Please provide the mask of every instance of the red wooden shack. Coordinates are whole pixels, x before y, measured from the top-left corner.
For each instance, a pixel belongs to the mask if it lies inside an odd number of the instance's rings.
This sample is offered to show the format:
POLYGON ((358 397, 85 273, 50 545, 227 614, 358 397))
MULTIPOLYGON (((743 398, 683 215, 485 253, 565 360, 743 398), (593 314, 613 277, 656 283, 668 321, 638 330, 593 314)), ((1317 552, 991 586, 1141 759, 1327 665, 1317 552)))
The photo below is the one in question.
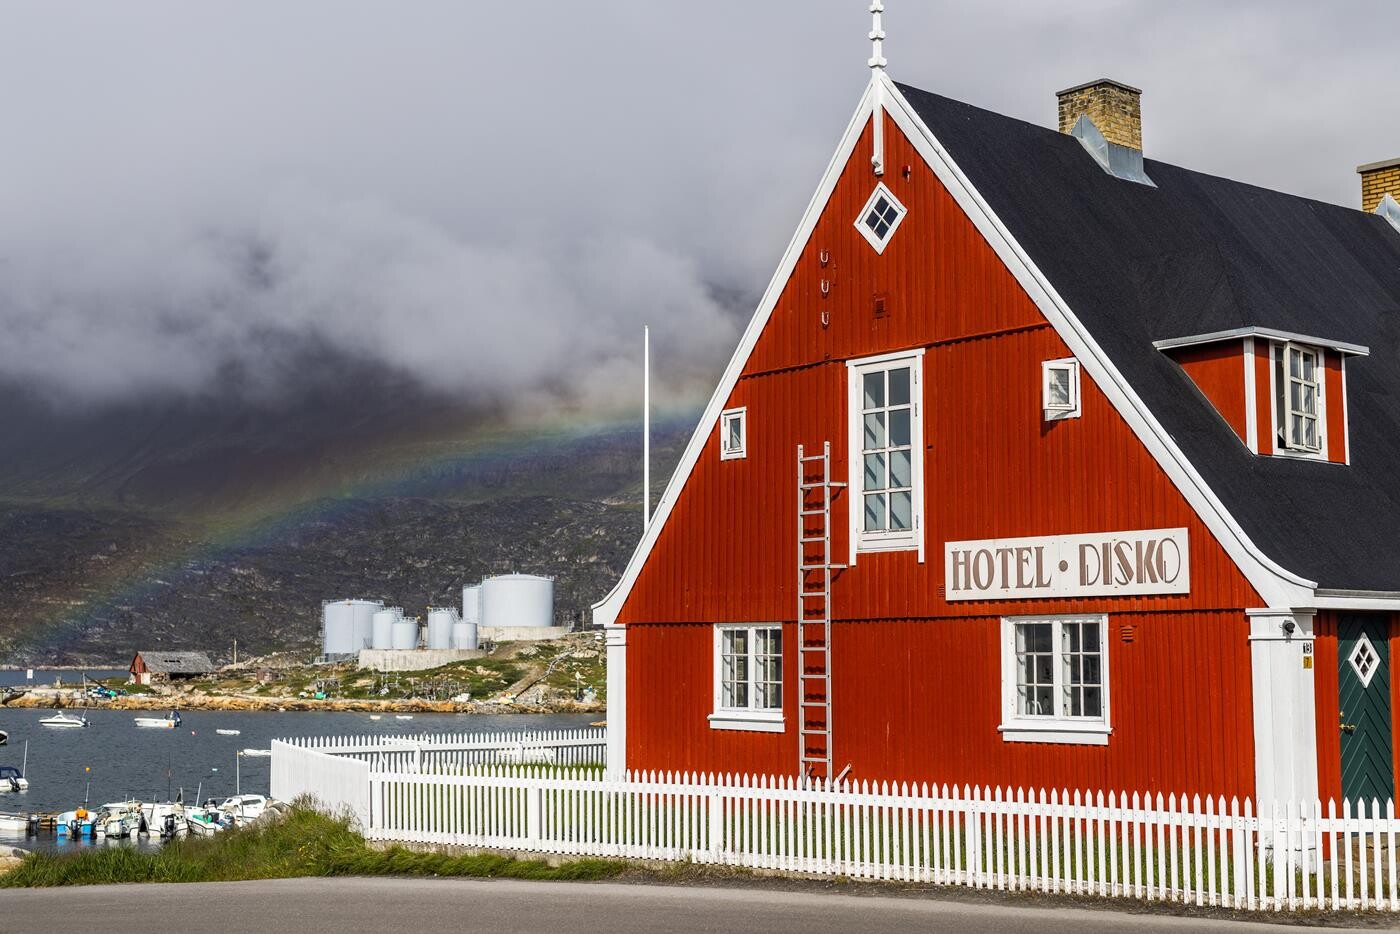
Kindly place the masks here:
POLYGON ((594 610, 608 631, 610 764, 630 768, 850 776, 859 779, 1143 790, 1283 798, 1392 796, 1396 768, 1389 647, 1400 637, 1400 484, 1390 467, 1400 455, 1400 423, 1385 394, 1400 391, 1400 366, 1384 321, 1400 307, 1400 219, 1389 197, 1371 214, 1253 187, 1144 158, 1138 90, 1103 80, 1059 93, 1059 128, 1049 130, 892 82, 876 62, 872 80, 620 583, 594 610))

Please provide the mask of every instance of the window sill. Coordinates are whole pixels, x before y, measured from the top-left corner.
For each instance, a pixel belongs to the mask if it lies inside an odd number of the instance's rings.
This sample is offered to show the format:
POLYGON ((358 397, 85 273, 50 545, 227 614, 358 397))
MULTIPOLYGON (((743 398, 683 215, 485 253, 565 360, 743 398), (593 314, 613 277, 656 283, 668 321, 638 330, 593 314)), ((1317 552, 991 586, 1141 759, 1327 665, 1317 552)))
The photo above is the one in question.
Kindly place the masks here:
POLYGON ((724 711, 709 715, 708 720, 711 729, 759 732, 769 732, 780 733, 785 731, 785 722, 782 711, 766 712, 734 711, 724 711))
POLYGON ((1016 721, 998 726, 1004 742, 1044 743, 1107 746, 1112 729, 1104 724, 1080 724, 1062 721, 1047 720, 1043 722, 1016 721))
POLYGON ((1325 451, 1317 452, 1313 452, 1295 449, 1275 447, 1272 456, 1294 459, 1321 462, 1331 462, 1325 451))
POLYGON ((903 551, 918 551, 918 545, 914 538, 903 538, 887 540, 861 538, 857 543, 857 553, 869 553, 903 551))

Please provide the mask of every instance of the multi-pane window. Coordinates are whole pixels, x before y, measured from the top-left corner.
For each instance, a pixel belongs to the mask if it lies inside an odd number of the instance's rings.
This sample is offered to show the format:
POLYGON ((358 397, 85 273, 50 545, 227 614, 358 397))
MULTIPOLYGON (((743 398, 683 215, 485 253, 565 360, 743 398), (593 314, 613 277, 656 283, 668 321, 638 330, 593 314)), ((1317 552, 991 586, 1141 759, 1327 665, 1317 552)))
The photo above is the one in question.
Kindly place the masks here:
POLYGON ((718 629, 717 705, 720 710, 750 710, 767 711, 780 710, 782 706, 782 635, 780 626, 765 625, 761 626, 723 626, 718 629))
POLYGON ((904 217, 906 210, 883 183, 876 188, 857 219, 856 226, 865 237, 878 252, 882 252, 904 217))
POLYGON ((912 429, 914 413, 912 397, 912 368, 908 364, 866 372, 861 375, 861 400, 862 530, 867 533, 907 532, 913 529, 912 429))
POLYGON ((1005 714, 1011 720, 1045 720, 1103 724, 1106 720, 1105 618, 1099 616, 1009 620, 1009 670, 1004 669, 1008 692, 1005 714))
POLYGON ((852 558, 856 551, 893 550, 921 550, 922 475, 921 352, 849 361, 849 455, 852 558))
POLYGON ((746 422, 746 408, 725 410, 720 417, 720 454, 722 460, 745 458, 747 437, 746 422))
POLYGON ((1287 449, 1320 454, 1322 447, 1321 398, 1321 357, 1316 349, 1289 343, 1277 345, 1274 363, 1274 381, 1276 424, 1276 435, 1280 446, 1287 449))

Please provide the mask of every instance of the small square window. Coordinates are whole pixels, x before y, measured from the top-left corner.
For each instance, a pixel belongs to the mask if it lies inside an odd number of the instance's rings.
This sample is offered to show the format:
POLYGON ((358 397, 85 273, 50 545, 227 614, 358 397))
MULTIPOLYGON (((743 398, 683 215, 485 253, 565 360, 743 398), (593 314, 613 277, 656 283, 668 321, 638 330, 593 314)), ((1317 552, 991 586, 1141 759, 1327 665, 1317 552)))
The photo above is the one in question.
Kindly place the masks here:
POLYGON ((1054 420, 1079 417, 1081 413, 1079 367, 1077 361, 1070 359, 1044 361, 1042 377, 1042 407, 1045 420, 1054 420))
POLYGON ((720 452, 721 460, 741 459, 746 457, 747 430, 746 425, 746 407, 723 411, 720 420, 720 452))
POLYGON ((882 252, 907 212, 903 206, 883 183, 878 185, 856 220, 856 226, 867 240, 878 252, 882 252))
POLYGON ((1362 633, 1349 656, 1348 661, 1363 689, 1368 688, 1380 665, 1380 657, 1366 634, 1362 633))

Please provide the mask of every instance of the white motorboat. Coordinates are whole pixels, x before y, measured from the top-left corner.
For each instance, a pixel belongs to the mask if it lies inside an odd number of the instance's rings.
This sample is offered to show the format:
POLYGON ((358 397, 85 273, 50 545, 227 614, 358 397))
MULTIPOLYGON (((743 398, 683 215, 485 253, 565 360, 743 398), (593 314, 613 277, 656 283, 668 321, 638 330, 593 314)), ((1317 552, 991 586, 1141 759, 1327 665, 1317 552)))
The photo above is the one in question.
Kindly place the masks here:
POLYGON ((0 813, 0 832, 14 832, 27 833, 33 820, 29 815, 0 813))
POLYGON ((29 787, 29 783, 24 777, 20 769, 12 766, 0 766, 0 794, 25 792, 29 787))
POLYGON ((244 748, 241 752, 242 757, 271 757, 271 749, 244 748))
POLYGON ((395 719, 400 720, 410 720, 414 719, 413 715, 396 715, 395 719))
POLYGON ((137 727, 146 728, 158 728, 173 729, 180 726, 182 721, 178 711, 172 710, 164 717, 138 717, 133 719, 137 727))
POLYGON ((236 736, 241 735, 241 731, 236 729, 216 729, 216 733, 219 735, 230 736, 236 736))
POLYGON ((154 802, 140 805, 147 832, 159 835, 164 838, 181 837, 188 832, 186 820, 186 809, 181 802, 154 802))
POLYGON ((217 807, 218 812, 238 826, 242 826, 258 818, 266 808, 269 799, 261 795, 249 794, 231 796, 223 800, 217 807))
POLYGON ((96 833, 108 839, 124 839, 140 832, 143 825, 143 816, 140 802, 122 802, 103 805, 93 819, 94 828, 96 833))
POLYGON ((39 723, 44 726, 56 728, 82 728, 90 726, 85 714, 75 717, 65 711, 52 716, 40 719, 39 723))
POLYGON ((8 741, 8 734, 6 731, 0 730, 0 746, 7 745, 8 741))
POLYGON ((224 829, 223 816, 216 810, 203 807, 193 807, 186 809, 186 824, 188 831, 191 835, 204 836, 210 836, 224 829))

